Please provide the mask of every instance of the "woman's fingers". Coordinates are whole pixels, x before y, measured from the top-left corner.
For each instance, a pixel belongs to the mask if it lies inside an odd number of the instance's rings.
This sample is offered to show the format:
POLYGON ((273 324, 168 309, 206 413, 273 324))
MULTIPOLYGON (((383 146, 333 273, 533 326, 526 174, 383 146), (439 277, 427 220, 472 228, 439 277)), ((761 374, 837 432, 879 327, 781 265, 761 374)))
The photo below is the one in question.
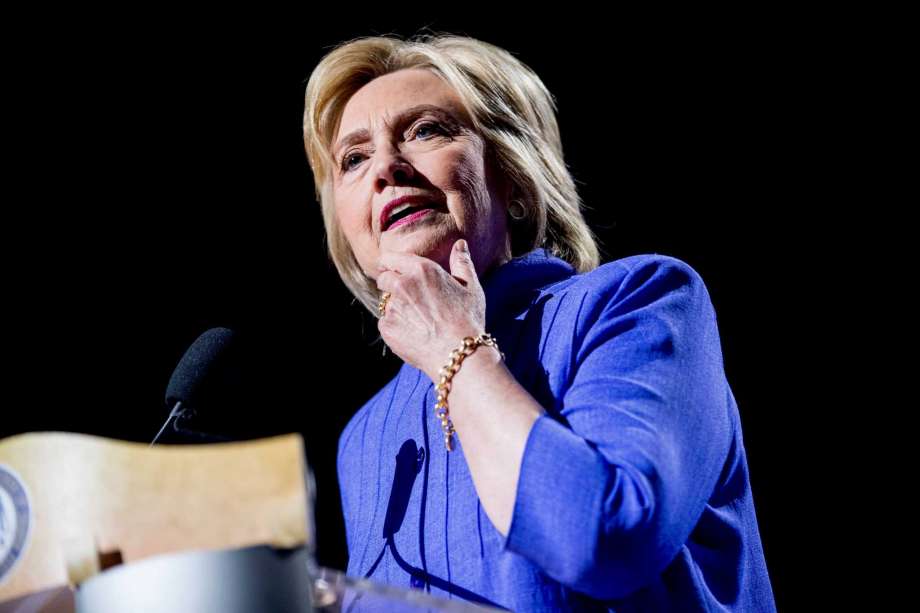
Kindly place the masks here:
POLYGON ((396 290, 396 286, 399 277, 399 273, 388 270, 380 273, 376 280, 376 286, 381 292, 390 292, 391 294, 396 290))

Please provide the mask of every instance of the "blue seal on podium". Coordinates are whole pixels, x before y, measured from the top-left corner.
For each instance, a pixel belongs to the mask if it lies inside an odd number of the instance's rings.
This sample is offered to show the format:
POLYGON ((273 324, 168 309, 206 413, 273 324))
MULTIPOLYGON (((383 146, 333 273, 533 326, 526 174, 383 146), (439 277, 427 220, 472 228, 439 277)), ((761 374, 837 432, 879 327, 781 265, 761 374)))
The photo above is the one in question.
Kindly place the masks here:
POLYGON ((9 575, 24 553, 30 532, 32 520, 30 503, 27 491, 23 482, 10 467, 0 464, 0 584, 9 575))

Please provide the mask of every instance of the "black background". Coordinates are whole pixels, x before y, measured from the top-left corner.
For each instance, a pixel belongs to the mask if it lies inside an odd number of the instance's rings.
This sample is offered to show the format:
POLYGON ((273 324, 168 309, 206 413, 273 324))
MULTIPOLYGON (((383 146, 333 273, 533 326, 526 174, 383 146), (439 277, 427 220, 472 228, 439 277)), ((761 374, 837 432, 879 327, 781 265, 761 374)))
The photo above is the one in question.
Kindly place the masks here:
POLYGON ((811 480, 813 448, 807 438, 821 411, 815 379, 827 323, 819 314, 826 214, 815 175, 825 165, 835 108, 823 89, 845 62, 837 49, 812 36, 822 24, 768 15, 550 16, 539 22, 471 10, 469 16, 404 15, 396 5, 382 17, 230 14, 62 15, 13 19, 6 26, 20 38, 8 60, 6 133, 12 150, 4 215, 6 368, 0 437, 32 430, 66 430, 148 442, 167 416, 162 396, 173 368, 189 344, 206 328, 232 326, 248 338, 252 363, 235 404, 224 411, 228 426, 252 436, 302 431, 318 484, 319 562, 344 569, 346 557, 335 472, 336 437, 350 417, 399 367, 397 359, 382 356, 375 321, 348 295, 326 255, 322 223, 301 141, 303 90, 311 69, 334 44, 356 36, 392 32, 408 36, 423 28, 471 35, 507 48, 535 70, 556 97, 566 159, 589 209, 585 215, 603 240, 604 262, 635 253, 668 253, 693 265, 707 283, 718 317, 727 374, 740 408, 758 518, 773 586, 780 609, 811 569, 797 552, 811 527, 801 501, 823 496, 824 484, 811 480))

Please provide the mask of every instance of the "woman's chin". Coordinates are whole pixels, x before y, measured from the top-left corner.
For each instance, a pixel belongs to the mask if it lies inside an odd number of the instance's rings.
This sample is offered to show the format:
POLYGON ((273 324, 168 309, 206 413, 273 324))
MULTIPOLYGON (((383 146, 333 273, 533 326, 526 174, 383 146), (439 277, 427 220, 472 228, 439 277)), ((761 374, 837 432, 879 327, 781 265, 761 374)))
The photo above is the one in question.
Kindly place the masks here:
POLYGON ((387 251, 415 255, 436 261, 449 260, 450 251, 456 238, 452 238, 453 234, 434 227, 420 227, 411 231, 398 232, 390 236, 385 235, 381 245, 381 251, 387 251))

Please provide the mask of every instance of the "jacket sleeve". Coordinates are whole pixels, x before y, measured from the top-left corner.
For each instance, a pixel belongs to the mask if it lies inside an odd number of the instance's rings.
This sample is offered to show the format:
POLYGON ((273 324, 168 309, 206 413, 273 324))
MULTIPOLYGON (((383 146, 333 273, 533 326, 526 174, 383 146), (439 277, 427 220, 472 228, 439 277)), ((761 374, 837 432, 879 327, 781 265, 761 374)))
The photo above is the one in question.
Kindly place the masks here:
POLYGON ((594 271, 599 284, 590 284, 575 320, 569 369, 554 411, 543 415, 533 425, 525 447, 511 524, 503 547, 529 558, 552 578, 591 597, 604 600, 621 598, 652 582, 675 557, 691 533, 715 487, 730 446, 732 428, 715 313, 703 281, 689 265, 673 257, 656 255, 627 258, 628 264, 612 263, 594 271))

